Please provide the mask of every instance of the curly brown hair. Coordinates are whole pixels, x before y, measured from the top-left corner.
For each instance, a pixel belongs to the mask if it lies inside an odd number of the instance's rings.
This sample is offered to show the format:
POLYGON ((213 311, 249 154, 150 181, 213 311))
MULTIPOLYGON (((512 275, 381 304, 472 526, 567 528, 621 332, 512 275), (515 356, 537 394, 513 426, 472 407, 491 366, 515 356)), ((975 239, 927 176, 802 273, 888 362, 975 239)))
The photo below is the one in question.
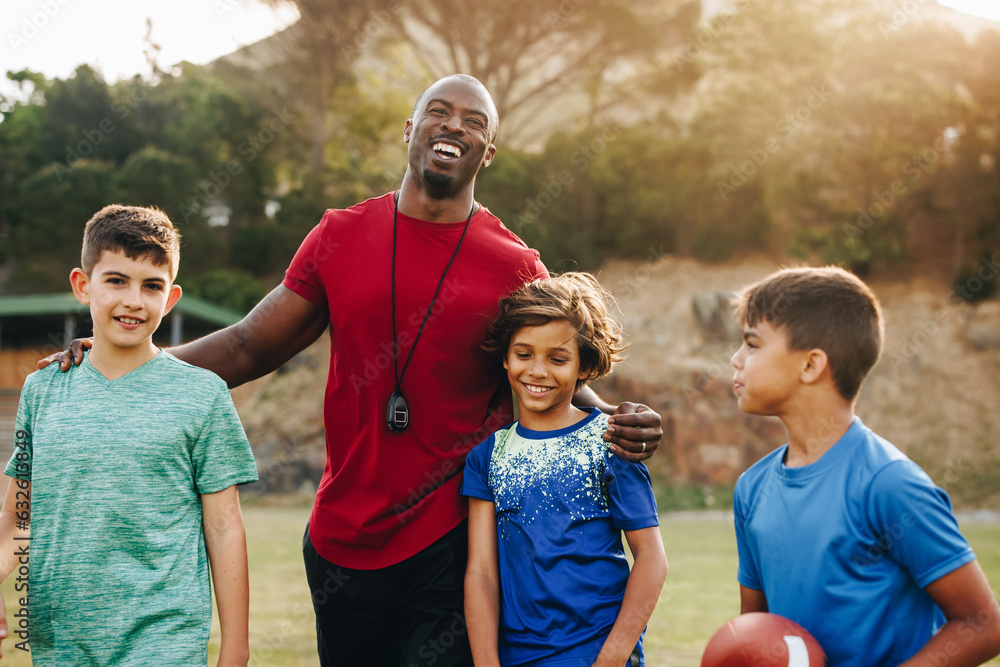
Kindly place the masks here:
POLYGON ((483 349, 499 356, 506 355, 512 338, 517 331, 525 327, 541 326, 553 321, 566 321, 575 329, 580 358, 580 370, 587 373, 586 377, 577 381, 574 391, 578 391, 590 381, 599 379, 611 373, 614 364, 624 359, 623 351, 627 348, 620 323, 612 314, 617 305, 612 295, 590 274, 582 272, 568 272, 546 279, 539 279, 526 284, 500 300, 499 313, 490 326, 483 349))

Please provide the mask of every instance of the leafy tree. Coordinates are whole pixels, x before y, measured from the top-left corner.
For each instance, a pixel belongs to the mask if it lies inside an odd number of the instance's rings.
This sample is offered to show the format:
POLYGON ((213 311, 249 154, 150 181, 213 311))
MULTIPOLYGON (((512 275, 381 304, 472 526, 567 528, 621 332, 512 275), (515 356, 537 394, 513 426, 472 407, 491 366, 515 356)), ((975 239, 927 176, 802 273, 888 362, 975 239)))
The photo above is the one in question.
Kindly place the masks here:
POLYGON ((634 113, 646 96, 677 92, 696 78, 697 68, 676 69, 669 66, 668 52, 690 37, 701 15, 701 2, 680 0, 599 1, 549 0, 512 0, 485 2, 463 2, 459 0, 414 0, 401 6, 402 19, 393 24, 432 79, 456 72, 466 72, 482 80, 489 88, 500 111, 508 140, 523 144, 532 134, 545 136, 554 128, 563 128, 580 118, 592 121, 612 111, 634 113))
POLYGON ((26 71, 8 72, 8 78, 19 84, 22 93, 28 97, 28 101, 13 99, 0 95, 0 262, 5 258, 9 244, 4 242, 10 234, 10 219, 15 205, 17 184, 29 173, 41 166, 36 156, 36 147, 39 141, 42 108, 38 103, 42 98, 45 82, 43 75, 26 71))
POLYGON ((33 292, 66 291, 68 287, 67 279, 69 270, 80 263, 80 247, 85 223, 97 211, 110 201, 114 168, 111 162, 84 159, 77 162, 73 169, 62 171, 55 165, 42 169, 24 181, 19 194, 20 203, 11 219, 10 258, 14 263, 8 278, 8 287, 14 291, 33 292))
POLYGON ((893 8, 877 0, 776 0, 770 3, 746 3, 707 51, 705 59, 707 93, 692 126, 695 133, 706 138, 713 151, 719 196, 725 198, 749 182, 761 187, 763 200, 791 252, 821 261, 833 261, 863 271, 875 265, 897 262, 906 253, 908 232, 918 215, 927 212, 933 199, 927 174, 942 168, 947 148, 940 143, 958 116, 959 103, 953 81, 960 80, 968 49, 959 34, 944 26, 913 20, 896 30, 882 31, 878 18, 893 8), (941 44, 943 51, 926 49, 927 43, 941 44))
POLYGON ((174 220, 181 220, 177 203, 182 202, 189 193, 198 170, 196 166, 191 160, 179 157, 151 145, 131 154, 115 172, 114 176, 113 199, 132 205, 161 207, 174 220))
POLYGON ((979 271, 982 256, 990 257, 1000 251, 1000 91, 1000 82, 995 65, 1000 54, 1000 32, 984 32, 969 49, 963 63, 961 80, 967 92, 951 130, 948 152, 942 158, 942 168, 933 173, 934 201, 934 217, 939 226, 953 231, 953 272, 959 272, 955 282, 963 284, 968 272, 979 271))
POLYGON ((363 38, 366 25, 379 11, 385 12, 384 3, 378 0, 269 0, 273 5, 294 4, 300 15, 300 21, 287 32, 288 47, 284 55, 284 61, 278 67, 282 80, 294 95, 290 98, 302 120, 309 147, 307 164, 313 175, 321 174, 325 165, 325 149, 335 123, 328 107, 344 87, 353 83, 355 74, 353 66, 358 53, 357 43, 363 38))
POLYGON ((190 294, 239 312, 247 313, 268 293, 265 284, 249 272, 225 268, 216 268, 192 278, 178 279, 186 294, 190 294))

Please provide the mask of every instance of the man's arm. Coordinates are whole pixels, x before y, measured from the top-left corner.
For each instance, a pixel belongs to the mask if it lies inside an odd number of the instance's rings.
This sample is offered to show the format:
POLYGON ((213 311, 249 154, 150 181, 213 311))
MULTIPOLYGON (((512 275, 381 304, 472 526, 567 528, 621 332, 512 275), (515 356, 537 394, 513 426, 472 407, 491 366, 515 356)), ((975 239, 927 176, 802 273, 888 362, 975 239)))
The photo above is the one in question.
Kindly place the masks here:
MULTIPOLYGON (((27 537, 29 533, 27 526, 30 520, 30 482, 8 477, 8 484, 2 511, 0 511, 0 581, 5 580, 21 564, 18 552, 26 550, 28 542, 15 540, 16 537, 27 537)), ((0 595, 0 643, 8 636, 5 604, 2 595, 0 595)))
POLYGON ((500 607, 499 598, 499 570, 495 505, 485 500, 469 497, 469 552, 465 584, 465 611, 470 643, 476 667, 499 667, 498 643, 500 607))
POLYGON ((659 527, 654 526, 637 530, 625 531, 625 537, 634 556, 634 563, 628 579, 624 596, 619 613, 593 667, 619 667, 626 664, 654 610, 667 574, 668 568, 659 527))
POLYGON ((740 598, 741 604, 740 613, 743 614, 754 612, 769 612, 768 605, 765 594, 762 590, 752 589, 740 584, 740 598))
POLYGON ((658 447, 663 434, 660 415, 645 405, 625 402, 616 407, 604 402, 590 387, 586 386, 573 396, 573 404, 578 407, 596 407, 606 414, 612 415, 609 420, 609 427, 604 437, 605 441, 612 443, 609 451, 629 461, 638 462, 651 457, 658 447))
MULTIPOLYGON (((195 341, 169 350, 179 359, 214 372, 224 379, 231 388, 260 377, 276 369, 317 340, 327 327, 329 318, 327 311, 314 305, 283 285, 279 285, 239 322, 195 341)), ((68 350, 39 361, 37 366, 41 368, 58 359, 63 372, 82 362, 84 349, 90 347, 90 339, 76 339, 68 350)))
POLYGON ((945 615, 946 622, 917 653, 900 666, 907 667, 934 664, 936 656, 947 655, 949 667, 969 667, 982 664, 1000 653, 1000 610, 978 561, 972 561, 930 583, 925 589, 945 615))
POLYGON ((283 285, 279 285, 259 303, 240 322, 195 341, 169 350, 179 359, 212 371, 224 379, 231 388, 262 376, 276 369, 317 340, 327 327, 329 320, 327 311, 316 306, 283 285))
POLYGON ((248 569, 245 530, 240 510, 237 486, 231 486, 221 491, 201 496, 203 508, 203 526, 218 610, 221 632, 221 644, 218 667, 245 667, 249 660, 248 624, 249 610, 249 592, 248 569))

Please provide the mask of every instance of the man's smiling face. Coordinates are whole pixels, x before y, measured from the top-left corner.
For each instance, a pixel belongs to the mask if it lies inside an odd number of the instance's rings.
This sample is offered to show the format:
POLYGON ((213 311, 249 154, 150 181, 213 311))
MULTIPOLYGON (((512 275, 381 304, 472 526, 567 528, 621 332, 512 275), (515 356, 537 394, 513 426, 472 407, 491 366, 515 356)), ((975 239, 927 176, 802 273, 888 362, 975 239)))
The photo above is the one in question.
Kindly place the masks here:
POLYGON ((473 182, 480 167, 488 165, 492 160, 496 149, 492 142, 496 129, 496 113, 492 100, 482 86, 463 79, 451 77, 437 82, 422 95, 415 110, 413 118, 407 121, 404 138, 408 145, 409 166, 431 193, 445 195, 454 193, 473 182))

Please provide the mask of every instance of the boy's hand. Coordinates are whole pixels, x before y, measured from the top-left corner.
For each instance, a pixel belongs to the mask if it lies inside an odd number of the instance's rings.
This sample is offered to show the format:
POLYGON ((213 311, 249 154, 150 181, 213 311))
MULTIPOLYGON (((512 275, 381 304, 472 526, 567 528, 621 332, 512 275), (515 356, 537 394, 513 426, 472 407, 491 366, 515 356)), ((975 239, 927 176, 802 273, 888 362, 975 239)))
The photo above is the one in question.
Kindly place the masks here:
POLYGON ((38 361, 36 365, 38 369, 42 369, 54 362, 58 361, 62 372, 70 370, 71 366, 78 366, 83 360, 85 350, 92 348, 93 342, 93 338, 80 338, 71 340, 70 347, 60 352, 54 353, 38 361))
POLYGON ((658 447, 663 434, 661 427, 661 416, 646 405, 624 402, 618 406, 613 416, 609 417, 609 427, 604 436, 605 441, 612 443, 611 451, 629 461, 638 462, 649 458, 658 447))
MULTIPOLYGON (((0 593, 0 644, 7 637, 8 633, 5 604, 2 593, 0 593)), ((2 658, 2 653, 0 653, 0 658, 2 658)))

